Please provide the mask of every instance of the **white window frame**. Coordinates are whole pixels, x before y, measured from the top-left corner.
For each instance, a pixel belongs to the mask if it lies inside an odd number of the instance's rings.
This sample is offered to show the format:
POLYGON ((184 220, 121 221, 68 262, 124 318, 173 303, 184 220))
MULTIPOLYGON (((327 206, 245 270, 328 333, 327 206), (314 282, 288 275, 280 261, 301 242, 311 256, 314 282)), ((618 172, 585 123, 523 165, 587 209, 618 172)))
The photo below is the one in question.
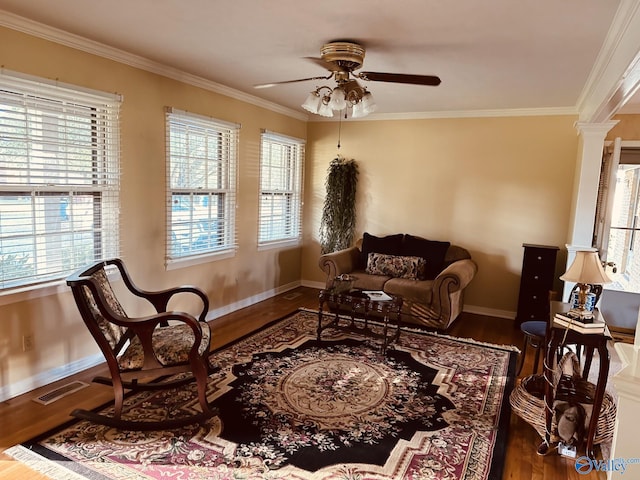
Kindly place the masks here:
POLYGON ((4 294, 56 283, 87 263, 120 255, 119 230, 119 111, 122 100, 120 95, 109 94, 5 70, 0 71, 0 262, 12 264, 12 268, 0 273, 0 292, 4 294))
POLYGON ((168 107, 166 111, 166 136, 167 140, 166 155, 167 174, 166 243, 166 268, 180 267, 234 256, 237 249, 236 229, 237 155, 240 125, 168 107))
POLYGON ((300 244, 302 239, 303 180, 305 140, 263 130, 261 136, 259 209, 258 218, 258 245, 259 249, 280 247, 300 244), (284 202, 277 202, 278 198, 284 202))
MULTIPOLYGON (((637 245, 633 238, 640 234, 640 227, 634 221, 632 225, 619 224, 620 220, 613 222, 613 208, 616 189, 624 179, 619 176, 628 166, 637 166, 640 162, 640 142, 634 141, 625 141, 617 138, 612 142, 607 142, 604 155, 599 185, 593 243, 600 252, 600 257, 605 264, 607 272, 614 282, 604 285, 604 289, 619 290, 631 293, 639 293, 638 288, 639 281, 637 269, 638 261, 632 262, 631 258, 638 255, 634 250, 637 245), (620 232, 626 232, 629 237, 616 245, 610 245, 611 235, 614 230, 620 232), (609 255, 612 251, 622 254, 621 258, 609 255), (627 151, 623 153, 624 149, 633 149, 634 152, 627 151), (631 263, 636 268, 629 270, 631 263)), ((637 204, 640 200, 640 194, 636 193, 632 201, 636 206, 633 211, 637 211, 637 204)))

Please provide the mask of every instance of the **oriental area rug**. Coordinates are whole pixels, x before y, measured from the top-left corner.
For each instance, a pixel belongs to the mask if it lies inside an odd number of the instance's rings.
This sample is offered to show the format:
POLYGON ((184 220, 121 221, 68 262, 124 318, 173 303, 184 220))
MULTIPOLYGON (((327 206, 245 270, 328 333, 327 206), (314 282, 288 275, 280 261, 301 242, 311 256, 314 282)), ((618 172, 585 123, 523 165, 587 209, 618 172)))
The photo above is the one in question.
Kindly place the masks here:
MULTIPOLYGON (((167 431, 147 432, 124 431, 77 420, 5 452, 54 479, 331 479, 354 480, 377 479, 500 480, 509 421, 509 394, 513 386, 517 350, 509 346, 487 345, 404 327, 398 340, 382 356, 379 339, 329 328, 323 332, 321 343, 316 340, 317 313, 301 310, 213 353, 211 361, 221 368, 209 378, 209 399, 221 413, 204 424, 167 431)), ((162 418, 172 412, 183 414, 199 409, 193 391, 189 386, 178 391, 136 394, 126 399, 126 415, 138 418, 162 418)))

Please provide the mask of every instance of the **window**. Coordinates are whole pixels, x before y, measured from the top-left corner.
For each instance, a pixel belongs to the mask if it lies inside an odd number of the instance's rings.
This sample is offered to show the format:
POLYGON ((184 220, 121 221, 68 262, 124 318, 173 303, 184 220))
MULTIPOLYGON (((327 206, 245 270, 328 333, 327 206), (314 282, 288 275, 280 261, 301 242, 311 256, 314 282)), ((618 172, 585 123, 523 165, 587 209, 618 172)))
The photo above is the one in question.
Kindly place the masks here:
POLYGON ((206 255, 234 253, 236 246, 235 229, 237 145, 240 126, 172 109, 168 109, 166 114, 167 128, 168 199, 167 204, 167 262, 206 255))
POLYGON ((259 224, 258 244, 262 246, 279 242, 293 241, 299 243, 301 235, 303 158, 305 141, 265 131, 262 135, 261 144, 259 224))
POLYGON ((613 281, 604 288, 640 293, 640 148, 622 147, 617 141, 613 149, 605 154, 599 192, 594 243, 606 254, 600 254, 610 267, 615 266, 615 273, 609 268, 607 272, 613 281))
POLYGON ((0 73, 0 288, 4 289, 60 279, 88 262, 119 255, 119 97, 6 72, 0 73))

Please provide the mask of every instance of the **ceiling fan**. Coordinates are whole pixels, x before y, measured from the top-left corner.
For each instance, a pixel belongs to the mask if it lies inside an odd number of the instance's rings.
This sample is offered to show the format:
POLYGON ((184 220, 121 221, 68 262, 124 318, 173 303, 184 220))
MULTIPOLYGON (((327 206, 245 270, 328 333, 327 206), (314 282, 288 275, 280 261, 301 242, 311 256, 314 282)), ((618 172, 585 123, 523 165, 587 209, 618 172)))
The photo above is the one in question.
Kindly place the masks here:
POLYGON ((334 110, 341 111, 347 107, 352 108, 352 118, 362 117, 375 110, 375 105, 370 92, 359 84, 357 80, 433 86, 438 86, 442 82, 438 76, 374 72, 354 72, 362 67, 365 55, 365 48, 358 43, 347 41, 333 41, 322 46, 320 58, 314 57, 305 57, 326 69, 330 72, 328 76, 320 76, 254 85, 254 88, 268 88, 276 85, 294 83, 315 80, 327 80, 334 78, 337 83, 337 87, 333 88, 327 86, 319 87, 309 95, 302 107, 313 113, 332 118, 334 110))

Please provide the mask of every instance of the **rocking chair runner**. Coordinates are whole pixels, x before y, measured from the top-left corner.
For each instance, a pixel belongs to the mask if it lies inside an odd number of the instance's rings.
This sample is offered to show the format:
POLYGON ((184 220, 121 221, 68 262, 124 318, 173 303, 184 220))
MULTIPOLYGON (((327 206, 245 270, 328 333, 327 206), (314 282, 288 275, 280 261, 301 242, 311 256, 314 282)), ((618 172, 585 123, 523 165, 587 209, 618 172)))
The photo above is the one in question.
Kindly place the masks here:
POLYGON ((112 378, 97 377, 92 381, 113 386, 115 396, 114 417, 78 409, 74 410, 70 415, 117 428, 132 430, 149 430, 170 429, 193 423, 203 422, 218 413, 208 405, 206 394, 207 378, 212 369, 208 361, 210 345, 210 330, 205 318, 209 304, 207 296, 196 287, 186 286, 155 292, 144 291, 135 286, 120 258, 97 262, 69 276, 66 281, 71 288, 78 308, 85 323, 105 356, 112 378), (202 413, 176 418, 169 418, 159 421, 140 421, 122 418, 125 388, 133 391, 175 388, 193 381, 197 382, 197 394, 202 413), (129 318, 115 296, 105 269, 109 266, 116 266, 126 286, 131 293, 149 301, 158 313, 154 315, 137 318, 129 318), (196 294, 202 301, 202 310, 198 318, 183 312, 167 311, 168 302, 175 294, 196 294), (192 372, 189 376, 156 380, 182 372, 192 372))

